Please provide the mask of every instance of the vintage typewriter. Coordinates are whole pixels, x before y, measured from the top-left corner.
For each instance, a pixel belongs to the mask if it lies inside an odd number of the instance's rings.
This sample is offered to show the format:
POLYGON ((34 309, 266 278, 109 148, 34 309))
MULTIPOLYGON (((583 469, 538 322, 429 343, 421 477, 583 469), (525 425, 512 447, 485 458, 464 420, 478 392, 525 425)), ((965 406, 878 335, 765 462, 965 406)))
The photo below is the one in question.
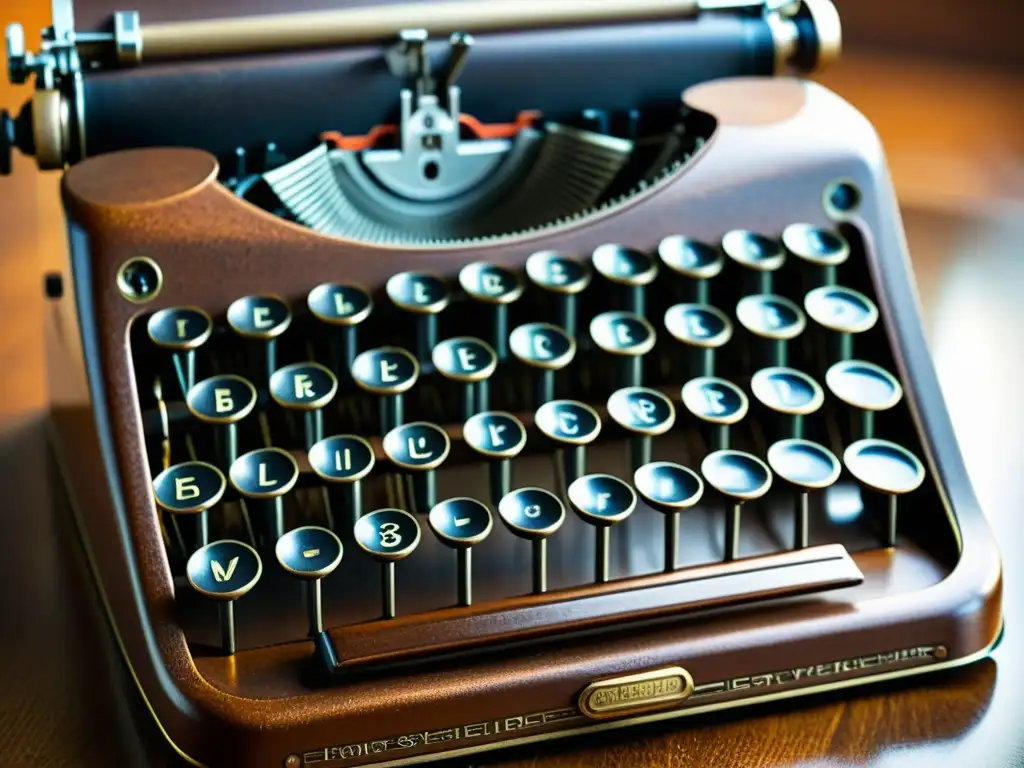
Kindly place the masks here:
POLYGON ((91 0, 53 0, 53 21, 32 53, 19 25, 6 28, 10 78, 37 88, 17 118, 3 112, 0 160, 9 171, 13 147, 62 176, 71 255, 65 271, 50 276, 49 352, 56 451, 111 624, 133 679, 172 747, 194 764, 282 768, 412 764, 942 670, 984 657, 1001 633, 999 555, 965 473, 926 347, 899 215, 882 148, 868 120, 827 89, 801 78, 838 55, 840 19, 829 0, 620 0, 441 2, 156 3, 125 11, 91 0))

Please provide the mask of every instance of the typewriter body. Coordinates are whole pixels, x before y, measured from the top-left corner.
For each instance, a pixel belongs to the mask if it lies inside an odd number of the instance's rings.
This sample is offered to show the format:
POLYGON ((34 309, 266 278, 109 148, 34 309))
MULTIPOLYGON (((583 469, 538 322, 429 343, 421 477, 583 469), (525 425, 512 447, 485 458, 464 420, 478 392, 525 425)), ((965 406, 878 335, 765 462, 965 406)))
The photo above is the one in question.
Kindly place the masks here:
POLYGON ((35 76, 36 95, 17 118, 2 114, 3 164, 16 146, 46 169, 62 169, 70 248, 67 271, 54 279, 48 331, 54 445, 103 602, 132 677, 171 746, 193 764, 278 768, 404 765, 916 675, 974 661, 988 653, 1002 630, 999 553, 971 489, 926 347, 896 199, 878 138, 867 120, 836 95, 802 77, 838 54, 840 20, 830 2, 484 2, 232 4, 151 3, 126 12, 95 0, 57 1, 39 53, 28 52, 20 28, 7 28, 8 66, 16 82, 35 76))

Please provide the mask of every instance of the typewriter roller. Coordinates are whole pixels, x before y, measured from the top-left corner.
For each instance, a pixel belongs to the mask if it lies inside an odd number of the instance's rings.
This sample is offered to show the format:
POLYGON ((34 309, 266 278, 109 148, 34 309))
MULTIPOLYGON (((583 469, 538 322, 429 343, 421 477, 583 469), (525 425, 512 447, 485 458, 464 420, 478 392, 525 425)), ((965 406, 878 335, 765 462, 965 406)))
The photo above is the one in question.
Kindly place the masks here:
POLYGON ((924 342, 898 211, 878 139, 866 119, 825 88, 794 76, 827 64, 839 50, 839 19, 828 1, 514 2, 298 6, 283 14, 262 2, 186 18, 187 9, 161 5, 114 12, 98 3, 58 4, 40 53, 26 52, 20 27, 7 29, 12 79, 36 76, 37 94, 17 119, 4 116, 4 164, 13 146, 63 173, 71 245, 67 297, 55 303, 51 370, 63 393, 52 409, 58 453, 110 620, 139 688, 173 748, 196 764, 280 767, 402 765, 907 676, 971 662, 991 650, 1001 630, 999 555, 969 485, 924 342))

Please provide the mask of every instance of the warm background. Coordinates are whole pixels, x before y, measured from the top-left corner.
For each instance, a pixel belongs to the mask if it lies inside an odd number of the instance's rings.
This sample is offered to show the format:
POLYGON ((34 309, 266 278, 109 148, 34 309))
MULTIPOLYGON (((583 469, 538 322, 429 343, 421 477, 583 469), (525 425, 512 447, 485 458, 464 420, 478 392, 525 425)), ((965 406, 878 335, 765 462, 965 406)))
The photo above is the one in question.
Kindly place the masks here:
MULTIPOLYGON (((648 730, 552 747, 542 756, 527 752, 506 757, 518 768, 559 765, 598 768, 646 766, 816 766, 845 764, 973 768, 1024 765, 1024 660, 1020 651, 1024 606, 1024 197, 1024 4, 1022 0, 838 0, 848 42, 843 62, 820 78, 873 120, 885 144, 900 197, 936 364, 978 495, 998 535, 1005 556, 1007 637, 992 661, 923 682, 679 723, 674 729, 648 730)), ((42 273, 61 262, 65 245, 56 174, 43 175, 19 156, 12 177, 0 178, 0 530, 0 763, 6 767, 167 765, 162 749, 145 759, 145 743, 160 743, 143 717, 138 728, 120 728, 141 705, 133 695, 118 701, 114 682, 83 668, 76 661, 109 647, 102 629, 88 624, 67 564, 25 555, 31 542, 12 540, 10 519, 30 520, 18 530, 46 540, 64 525, 49 514, 52 491, 42 482, 45 447, 40 424, 46 404, 42 365, 42 273), (31 638, 37 633, 56 634, 77 645, 73 654, 45 657, 31 638)), ((20 20, 32 45, 50 13, 41 0, 0 0, 0 24, 20 20)), ((14 111, 29 95, 29 88, 13 89, 0 77, 0 104, 14 111)))

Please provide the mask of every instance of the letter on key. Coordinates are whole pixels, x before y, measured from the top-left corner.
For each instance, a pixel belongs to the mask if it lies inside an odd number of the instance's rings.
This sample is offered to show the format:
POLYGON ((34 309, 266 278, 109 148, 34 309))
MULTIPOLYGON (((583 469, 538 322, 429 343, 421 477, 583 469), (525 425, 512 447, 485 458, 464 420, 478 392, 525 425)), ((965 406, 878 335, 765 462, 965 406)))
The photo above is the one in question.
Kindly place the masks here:
POLYGON ((187 562, 186 573, 189 584, 199 593, 218 602, 220 606, 222 648, 225 654, 234 654, 236 650, 233 608, 233 601, 247 594, 257 583, 262 573, 262 563, 256 551, 248 545, 234 540, 221 540, 207 545, 193 553, 187 562))
POLYGON ((267 514, 272 542, 278 539, 284 534, 284 517, 283 496, 293 488, 299 477, 299 468, 293 456, 283 449, 271 447, 251 451, 239 457, 230 467, 229 476, 232 486, 242 495, 250 499, 272 501, 267 514))
POLYGON ((492 305, 493 311, 491 334, 491 342, 499 359, 506 359, 508 352, 507 348, 508 326, 508 305, 519 299, 523 293, 523 285, 518 275, 504 268, 482 262, 475 262, 464 267, 459 274, 459 281, 462 288, 472 299, 492 305))
POLYGON ((575 340, 558 327, 547 323, 528 323, 515 328, 509 338, 511 352, 518 360, 531 367, 542 371, 538 396, 542 403, 555 398, 555 371, 565 367, 575 358, 576 348, 575 340))
POLYGON ((413 473, 413 480, 416 511, 426 514, 436 503, 436 468, 440 466, 447 457, 450 449, 450 440, 446 432, 439 426, 426 422, 414 422, 396 428, 388 433, 383 440, 382 447, 388 458, 395 466, 413 473))
POLYGON ((587 288, 591 280, 591 272, 587 264, 565 254, 553 251, 543 251, 532 254, 526 261, 526 271, 530 280, 539 287, 560 298, 557 323, 569 337, 575 337, 577 330, 577 295, 587 288))
POLYGON ((416 519, 410 513, 397 509, 388 508, 375 510, 359 519, 354 526, 354 537, 360 548, 382 564, 382 613, 384 618, 390 619, 396 616, 395 584, 395 563, 411 554, 418 545, 421 535, 421 529, 416 519))
POLYGON ((457 551, 458 578, 458 605, 467 606, 472 603, 472 570, 471 547, 483 541, 492 529, 492 518, 489 509, 479 501, 469 498, 454 498, 440 502, 429 511, 428 521, 432 530, 441 542, 457 551))
POLYGON ((722 239, 722 249, 729 258, 747 270, 745 294, 770 294, 773 289, 773 273, 781 269, 785 262, 785 252, 780 243, 767 237, 746 230, 735 230, 727 233, 722 239))
POLYGON ((526 443, 527 436, 525 427, 519 419, 507 412, 490 411, 476 414, 464 424, 463 431, 464 440, 469 447, 490 461, 490 485, 492 502, 497 505, 503 497, 511 491, 512 478, 511 467, 511 459, 519 455, 526 443))
POLYGON ((275 546, 275 554, 280 565, 286 572, 303 580, 305 584, 310 638, 323 632, 321 580, 332 573, 342 560, 343 552, 342 542, 331 530, 317 526, 305 526, 291 530, 278 540, 275 546))
POLYGON ((210 316, 200 308, 189 306, 163 309, 153 314, 147 322, 147 333, 154 344, 172 352, 172 357, 182 396, 186 397, 195 382, 195 350, 205 343, 212 333, 212 322, 210 316))
POLYGON ((567 496, 574 510, 583 521, 595 527, 596 540, 595 561, 595 582, 601 583, 609 581, 610 576, 609 552, 610 548, 610 527, 626 519, 636 507, 636 494, 627 483, 616 477, 610 475, 594 474, 578 478, 568 487, 567 496))
POLYGON ((621 361, 620 386, 637 387, 642 386, 643 357, 654 348, 657 336, 655 330, 647 320, 633 313, 613 311, 600 314, 593 318, 590 325, 590 334, 595 344, 605 352, 618 356, 621 361))
POLYGON ((270 380, 270 392, 275 402, 287 409, 303 412, 306 416, 305 429, 305 446, 307 450, 323 436, 323 415, 321 409, 333 400, 338 388, 338 381, 332 372, 320 363, 304 362, 286 366, 274 372, 270 380))
POLYGON ((719 248, 682 236, 674 235, 662 240, 657 250, 662 263, 687 284, 686 300, 699 305, 708 304, 710 298, 709 289, 710 281, 721 273, 725 263, 724 255, 719 248))
POLYGON ((782 235, 783 243, 788 251, 800 259, 819 271, 815 281, 819 285, 835 285, 837 267, 846 261, 850 253, 849 245, 845 238, 837 232, 819 228, 808 224, 798 223, 787 226, 782 235))
POLYGON ((227 313, 227 321, 234 331, 243 337, 267 342, 265 352, 266 356, 265 365, 266 376, 268 381, 276 367, 276 338, 283 334, 290 325, 292 317, 288 304, 276 296, 249 296, 238 299, 229 306, 227 313))
POLYGON ((406 350, 396 347, 382 347, 366 351, 357 356, 352 367, 352 377, 359 387, 381 397, 380 414, 382 435, 403 423, 404 419, 403 394, 414 386, 419 375, 419 366, 415 358, 406 350))
POLYGON ((769 409, 791 419, 782 438, 803 438, 803 418, 817 412, 824 402, 824 393, 819 384, 810 376, 800 371, 785 367, 772 367, 757 371, 751 379, 751 391, 756 399, 769 409))
POLYGON ((347 491, 346 506, 350 513, 353 523, 362 516, 362 501, 361 482, 371 471, 375 464, 375 456, 372 446, 364 438, 353 435, 338 435, 325 438, 317 442, 308 453, 308 459, 311 467, 316 475, 329 483, 342 485, 347 491))
POLYGON ((676 570, 679 533, 679 513, 696 505, 703 495, 704 485, 699 475, 691 470, 678 464, 667 462, 653 462, 640 467, 634 474, 634 484, 640 497, 652 508, 664 514, 665 520, 664 540, 665 554, 665 572, 676 570))
POLYGON ((800 335, 806 327, 806 317, 801 309, 789 299, 778 295, 760 294, 745 297, 737 304, 736 313, 739 323, 758 339, 755 356, 755 362, 759 367, 770 366, 786 366, 788 362, 788 345, 790 341, 800 335))
POLYGON ((497 353, 486 343, 476 338, 463 336, 445 340, 433 348, 432 360, 436 369, 446 378, 464 384, 462 403, 462 419, 468 419, 479 410, 487 410, 489 403, 487 380, 496 370, 498 359, 497 353))
POLYGON ((731 340, 733 333, 733 325, 729 318, 720 310, 710 305, 692 304, 677 304, 667 310, 664 317, 665 328, 673 338, 685 345, 689 352, 686 362, 686 374, 690 377, 714 375, 716 350, 722 347, 731 340))
POLYGON ((253 410, 257 401, 257 393, 255 387, 248 381, 240 376, 229 374, 225 374, 212 377, 199 382, 189 391, 186 401, 187 407, 196 418, 204 422, 217 425, 223 425, 223 444, 220 451, 224 458, 225 466, 230 466, 238 456, 237 424, 253 410))
POLYGON ((652 448, 652 437, 664 434, 670 430, 675 422, 675 408, 671 401, 659 391, 641 387, 630 387, 615 391, 608 400, 607 407, 610 417, 621 427, 632 433, 631 450, 631 465, 634 471, 651 460, 652 448))
POLYGON ((499 516, 508 529, 515 535, 530 540, 533 547, 533 592, 539 594, 547 591, 547 555, 546 538, 556 532, 565 521, 565 509, 558 497, 545 489, 529 487, 518 489, 505 496, 498 505, 499 516))
POLYGON ((654 281, 658 274, 658 262, 646 253, 616 244, 606 244, 598 247, 592 254, 592 260, 595 270, 608 280, 626 287, 629 292, 625 309, 637 315, 646 316, 645 287, 654 281))
POLYGON ((822 286, 811 291, 805 296, 804 305, 808 315, 817 323, 831 332, 830 338, 832 359, 836 361, 850 360, 853 356, 853 336, 870 330, 877 322, 879 315, 876 305, 865 295, 852 289, 839 286, 822 286))
POLYGON ((714 377, 702 377, 688 381, 683 387, 681 393, 683 405, 694 415, 713 427, 711 443, 714 451, 728 448, 730 443, 729 428, 743 419, 748 412, 749 402, 745 394, 738 386, 727 380, 714 377))
POLYGON ((325 283, 314 288, 307 297, 307 304, 312 314, 321 322, 343 328, 342 347, 342 359, 345 370, 349 370, 358 351, 356 334, 357 328, 371 313, 373 306, 372 299, 366 290, 359 286, 330 283, 325 283))
POLYGON ((577 478, 586 473, 586 446, 596 439, 601 429, 600 416, 594 409, 583 403, 570 400, 548 401, 535 412, 535 424, 544 435, 555 442, 570 449, 565 456, 565 485, 569 485, 577 478))
POLYGON ((219 502, 226 488, 226 480, 220 470, 208 463, 197 461, 192 461, 168 467, 153 480, 154 495, 159 506, 175 515, 188 514, 198 514, 198 547, 206 546, 209 540, 207 511, 219 502))
POLYGON ((419 361, 426 362, 430 360, 430 352, 438 340, 438 316, 448 305, 450 298, 447 286, 442 280, 432 275, 415 272, 407 272, 394 275, 387 281, 386 292, 394 305, 417 316, 417 353, 419 361))

